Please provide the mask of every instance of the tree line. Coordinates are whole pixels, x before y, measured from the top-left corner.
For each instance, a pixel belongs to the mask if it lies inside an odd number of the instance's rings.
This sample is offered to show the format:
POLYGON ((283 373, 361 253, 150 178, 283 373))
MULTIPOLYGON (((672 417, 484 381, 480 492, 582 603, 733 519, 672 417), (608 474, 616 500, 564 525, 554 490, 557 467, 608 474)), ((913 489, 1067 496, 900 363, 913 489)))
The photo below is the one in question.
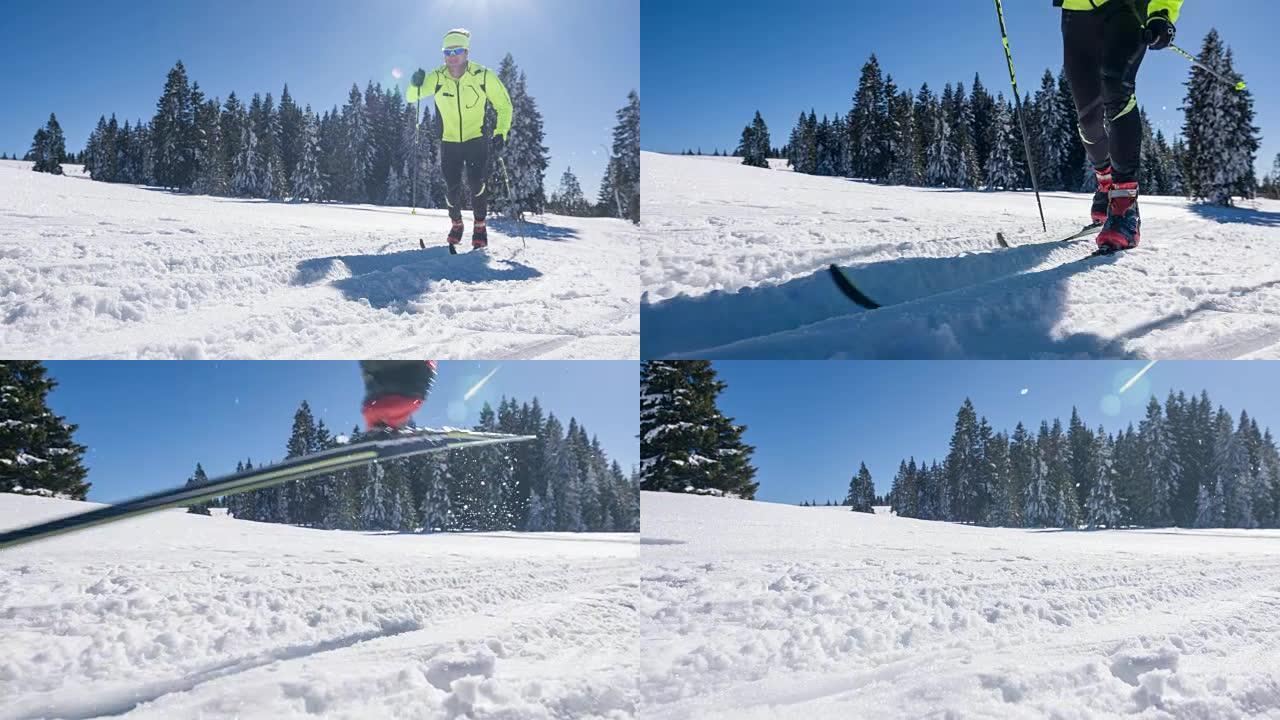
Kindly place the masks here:
POLYGON ((1197 396, 1170 392, 1163 406, 1152 396, 1140 424, 1114 433, 1086 427, 1075 408, 1065 429, 1061 420, 1043 421, 1034 433, 1020 422, 1011 433, 995 431, 967 398, 959 409, 948 453, 942 461, 917 462, 914 457, 901 461, 887 498, 899 516, 1001 527, 1185 527, 1280 528, 1280 454, 1270 430, 1260 430, 1256 420, 1243 410, 1237 420, 1221 406, 1215 410, 1206 391, 1197 396))
MULTIPOLYGON (((441 119, 429 107, 406 102, 398 89, 369 82, 363 92, 353 83, 346 104, 320 113, 297 103, 285 85, 277 104, 271 93, 253 95, 247 104, 232 91, 225 102, 206 96, 180 61, 169 72, 152 120, 120 123, 115 115, 101 116, 82 153, 83 164, 94 180, 158 186, 181 192, 220 196, 308 202, 336 202, 447 208, 439 155, 441 119)), ((526 77, 508 53, 496 71, 513 99, 513 125, 503 155, 509 176, 490 184, 490 205, 497 214, 571 209, 582 215, 620 216, 638 215, 639 171, 639 98, 633 90, 614 130, 613 152, 597 204, 575 198, 547 200, 543 178, 549 162, 541 112, 528 90, 526 77)), ((486 134, 496 125, 496 113, 489 107, 485 125, 486 134)))
MULTIPOLYGON (((637 532, 639 528, 638 481, 606 456, 597 439, 572 417, 567 427, 552 413, 545 414, 537 397, 525 404, 504 397, 496 412, 486 402, 474 430, 537 436, 537 441, 493 447, 484 447, 389 461, 231 496, 219 503, 235 518, 327 529, 418 532, 497 531, 637 532)), ((335 448, 340 442, 304 401, 296 412, 286 448, 286 459, 335 448)), ((199 463, 187 486, 196 486, 209 480, 199 463)), ((357 426, 344 441, 357 442, 365 436, 357 426)), ((209 505, 189 507, 189 512, 209 514, 209 505)), ((237 464, 236 472, 253 468, 252 459, 237 464)))
MULTIPOLYGON (((768 157, 785 157, 794 171, 909 186, 1018 190, 1033 187, 1014 104, 1001 93, 992 96, 976 73, 968 91, 963 83, 946 84, 940 96, 926 83, 914 94, 895 85, 873 54, 863 68, 850 110, 843 115, 817 117, 815 111, 801 112, 785 146, 773 150, 768 129, 759 112, 745 128, 735 153, 745 165, 767 167, 768 157)), ((1260 187, 1253 165, 1260 143, 1250 91, 1238 91, 1199 70, 1190 70, 1182 136, 1171 140, 1161 131, 1153 131, 1145 110, 1140 110, 1144 160, 1139 179, 1144 194, 1185 196, 1229 206, 1233 197, 1254 197, 1260 190, 1275 194, 1280 172, 1275 173, 1260 187)), ((1065 73, 1046 70, 1034 97, 1029 94, 1023 100, 1034 168, 1041 190, 1093 191, 1096 182, 1079 133, 1076 112, 1065 73)), ((1233 56, 1215 30, 1207 35, 1198 59, 1228 78, 1242 78, 1233 68, 1233 56)))

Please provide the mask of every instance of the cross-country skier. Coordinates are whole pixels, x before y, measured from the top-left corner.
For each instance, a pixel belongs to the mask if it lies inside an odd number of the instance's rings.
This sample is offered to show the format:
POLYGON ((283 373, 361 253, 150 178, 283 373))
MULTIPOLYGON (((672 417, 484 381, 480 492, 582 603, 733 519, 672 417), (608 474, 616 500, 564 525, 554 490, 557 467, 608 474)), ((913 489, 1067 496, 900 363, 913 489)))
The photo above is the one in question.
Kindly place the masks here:
POLYGON ((429 72, 419 68, 414 74, 407 95, 408 102, 434 96, 438 112, 443 121, 441 164, 447 188, 447 199, 452 226, 447 238, 451 247, 460 244, 464 230, 461 210, 462 200, 462 174, 465 165, 474 217, 472 244, 475 249, 487 247, 486 227, 488 163, 491 143, 494 154, 501 152, 512 123, 512 104, 507 90, 496 74, 484 66, 469 61, 470 32, 465 29, 453 29, 446 34, 443 45, 444 65, 429 72), (482 135, 487 100, 497 112, 497 122, 491 142, 482 135))
POLYGON ((1171 45, 1183 0, 1053 0, 1063 11, 1064 66, 1077 110, 1081 135, 1099 182, 1092 206, 1092 219, 1103 226, 1097 240, 1101 252, 1112 252, 1136 247, 1140 239, 1140 220, 1138 204, 1142 132, 1135 91, 1137 74, 1147 49, 1160 50, 1171 45))
POLYGON ((432 360, 384 361, 361 361, 360 365, 365 387, 365 396, 362 410, 368 429, 394 430, 404 426, 427 398, 436 376, 436 362, 432 360))

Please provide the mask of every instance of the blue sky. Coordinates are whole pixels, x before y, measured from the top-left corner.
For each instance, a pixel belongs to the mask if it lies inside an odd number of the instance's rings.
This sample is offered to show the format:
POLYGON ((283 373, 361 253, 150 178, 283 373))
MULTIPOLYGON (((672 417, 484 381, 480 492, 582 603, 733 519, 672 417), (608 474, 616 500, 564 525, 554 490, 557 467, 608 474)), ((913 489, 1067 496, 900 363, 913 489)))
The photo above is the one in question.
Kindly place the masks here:
POLYGON ((713 363, 721 379, 728 384, 718 406, 748 428, 744 439, 757 447, 754 457, 760 488, 756 498, 776 502, 841 500, 860 462, 866 462, 880 494, 888 490, 899 461, 913 455, 919 460, 944 460, 958 410, 966 396, 997 430, 1012 430, 1019 421, 1036 430, 1041 420, 1069 419, 1073 404, 1092 429, 1101 424, 1110 432, 1140 421, 1152 393, 1163 403, 1170 388, 1198 394, 1204 388, 1215 405, 1224 405, 1236 418, 1244 408, 1264 426, 1280 432, 1280 396, 1273 390, 1280 382, 1280 363, 1236 361, 1164 361, 1157 363, 1122 395, 1116 391, 1146 366, 1143 361, 804 361, 782 362, 725 361, 713 363))
MULTIPOLYGON (((171 361, 76 361, 45 363, 59 384, 48 400, 54 411, 81 426, 74 437, 89 448, 84 460, 93 486, 88 499, 111 502, 183 483, 199 461, 211 476, 231 472, 239 459, 252 458, 255 463, 282 459, 295 411, 304 399, 333 432, 348 433, 360 420, 363 386, 356 361, 171 361)), ((496 407, 503 395, 527 402, 537 395, 544 409, 555 413, 566 424, 572 415, 599 437, 605 452, 628 472, 638 461, 638 363, 623 361, 549 361, 479 362, 443 361, 428 404, 414 417, 420 426, 472 427, 485 401, 496 407), (465 392, 496 367, 498 372, 468 402, 463 399, 465 392)))
MULTIPOLYGON (((783 10, 772 0, 741 0, 728 12, 723 2, 688 2, 684 0, 644 0, 641 8, 644 115, 643 149, 670 152, 701 146, 707 154, 718 148, 732 150, 756 109, 762 111, 775 145, 783 145, 801 110, 815 109, 818 115, 848 112, 862 65, 873 51, 898 85, 917 90, 923 82, 940 91, 945 82, 963 81, 968 89, 976 71, 989 91, 1011 93, 993 3, 988 0, 953 2, 910 0, 878 3, 813 0, 794 11, 783 10)), ((1275 29, 1280 22, 1280 4, 1270 0, 1191 1, 1185 4, 1176 43, 1196 54, 1208 30, 1215 26, 1235 53, 1236 67, 1250 84, 1264 141, 1259 157, 1260 170, 1268 172, 1280 147, 1280 78, 1276 66, 1275 29)), ((1022 92, 1034 92, 1046 67, 1057 73, 1062 63, 1060 13, 1048 0, 1005 2, 1005 12, 1022 92)), ((1180 133, 1188 62, 1170 51, 1149 53, 1139 76, 1138 95, 1156 127, 1168 136, 1180 133)))
POLYGON ((639 0, 610 0, 604 3, 577 0, 282 0, 205 3, 140 0, 120 3, 95 0, 6 0, 0 16, 0 93, 5 106, 0 115, 0 152, 25 153, 35 131, 55 111, 68 139, 68 150, 80 150, 100 115, 116 112, 120 120, 151 119, 168 71, 179 58, 207 95, 225 99, 233 90, 245 101, 255 93, 271 92, 277 101, 286 82, 295 100, 321 111, 344 103, 353 81, 363 89, 369 79, 390 87, 393 67, 406 70, 402 90, 412 69, 440 65, 440 38, 453 26, 473 30, 472 60, 495 68, 508 51, 528 76, 528 89, 540 105, 552 158, 547 173, 548 193, 556 187, 565 168, 571 164, 588 195, 594 196, 608 159, 598 145, 611 145, 615 114, 639 83, 639 0))

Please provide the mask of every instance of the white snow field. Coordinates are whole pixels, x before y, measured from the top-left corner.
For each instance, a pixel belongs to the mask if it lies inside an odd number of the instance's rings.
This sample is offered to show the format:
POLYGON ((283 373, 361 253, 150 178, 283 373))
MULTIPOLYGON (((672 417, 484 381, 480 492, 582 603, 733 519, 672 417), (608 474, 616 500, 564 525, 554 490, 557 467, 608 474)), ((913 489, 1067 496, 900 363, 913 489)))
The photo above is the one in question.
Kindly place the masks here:
POLYGON ((894 187, 741 166, 736 159, 642 154, 642 287, 643 357, 765 358, 1280 358, 1280 201, 1248 201, 1234 209, 1210 208, 1176 198, 1143 197, 1143 242, 1135 252, 1083 260, 1094 248, 1093 238, 1069 244, 1017 245, 1066 237, 1088 222, 1090 195, 1043 193, 1049 233, 1042 232, 1033 194, 894 187), (839 264, 865 294, 885 307, 869 312, 839 294, 826 268, 839 264), (995 233, 1003 232, 1012 249, 999 249, 995 233))
POLYGON ((524 225, 529 247, 523 249, 515 221, 491 219, 489 252, 470 254, 468 234, 463 254, 449 256, 445 242, 449 222, 445 211, 359 205, 301 204, 174 194, 146 187, 91 182, 79 166, 65 166, 67 177, 29 172, 30 163, 0 160, 0 346, 9 358, 290 358, 437 357, 447 359, 634 359, 640 353, 636 226, 614 219, 533 216, 524 225))
POLYGON ((644 718, 1028 718, 1113 718, 1178 719, 1280 718, 1280 531, 1118 531, 1072 532, 981 528, 850 512, 847 508, 808 508, 697 496, 644 493, 642 499, 640 693, 644 718))
MULTIPOLYGON (((0 552, 0 719, 125 717, 170 720, 186 718, 388 718, 493 720, 636 717, 637 535, 509 534, 424 535, 323 531, 188 514, 178 509, 0 552)), ((0 527, 14 527, 88 508, 86 503, 0 494, 0 527)))

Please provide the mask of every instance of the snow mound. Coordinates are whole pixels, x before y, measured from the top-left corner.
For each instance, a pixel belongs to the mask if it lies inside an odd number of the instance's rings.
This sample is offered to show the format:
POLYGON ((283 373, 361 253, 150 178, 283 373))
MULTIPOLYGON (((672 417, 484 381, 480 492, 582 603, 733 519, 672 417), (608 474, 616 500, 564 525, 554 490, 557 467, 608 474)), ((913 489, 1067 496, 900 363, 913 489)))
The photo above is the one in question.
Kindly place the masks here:
POLYGON ((1271 649, 1280 633, 1280 531, 1155 531, 1075 532, 993 529, 851 512, 846 508, 808 508, 680 494, 642 493, 640 690, 647 718, 862 718, 869 707, 880 717, 1112 717, 1129 713, 1150 717, 1280 717, 1280 671, 1271 649))
MULTIPOLYGON (((287 718, 320 717, 438 718, 635 718, 637 710, 636 536, 630 535, 519 534, 407 535, 316 530, 188 514, 176 509, 0 552, 0 719, 45 717, 84 718, 123 714, 131 718, 287 718)), ((17 527, 89 509, 93 504, 0 493, 0 528, 17 527)))
POLYGON ((1071 234, 1088 220, 1089 195, 1043 193, 1049 233, 1042 232, 1035 201, 1029 193, 979 192, 883 186, 825 177, 743 166, 725 159, 643 154, 642 195, 642 357, 759 358, 1128 358, 1280 358, 1280 202, 1259 199, 1234 209, 1207 207, 1168 197, 1143 197, 1143 242, 1136 252, 1089 260, 1090 242, 1035 244, 1071 234), (884 307, 868 312, 839 293, 827 269, 839 265, 862 291, 884 307), (1013 249, 998 249, 996 233, 1003 232, 1013 249))

